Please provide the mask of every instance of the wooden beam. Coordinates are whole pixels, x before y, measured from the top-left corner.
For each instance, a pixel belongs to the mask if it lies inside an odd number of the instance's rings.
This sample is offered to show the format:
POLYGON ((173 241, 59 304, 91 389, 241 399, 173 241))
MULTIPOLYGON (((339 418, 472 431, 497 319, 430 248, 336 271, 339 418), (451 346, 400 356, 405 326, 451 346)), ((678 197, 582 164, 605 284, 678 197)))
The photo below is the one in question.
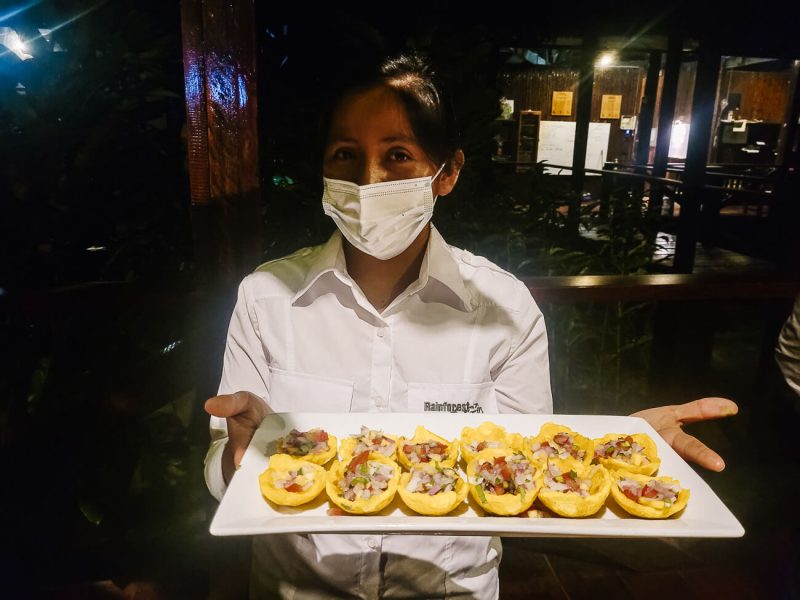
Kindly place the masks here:
POLYGON ((681 274, 581 276, 549 277, 528 277, 522 279, 537 302, 571 303, 578 302, 643 301, 755 300, 760 299, 792 299, 800 290, 800 278, 769 273, 761 274, 689 275, 681 274))
POLYGON ((260 224, 260 199, 256 89, 256 67, 255 24, 253 0, 182 0, 182 21, 189 149, 190 183, 192 194, 192 217, 195 257, 202 286, 229 288, 260 263, 261 255, 260 224))
MULTIPOLYGON (((711 136, 712 123, 721 59, 716 47, 706 44, 699 47, 697 73, 692 103, 692 113, 684 175, 684 188, 678 225, 678 234, 676 240, 675 268, 676 272, 691 273, 694 265, 696 244, 700 236, 700 213, 704 198, 703 189, 711 136)), ((714 221, 706 215, 705 220, 707 226, 714 227, 714 221)))
POLYGON ((654 159, 653 176, 663 178, 666 174, 669 155, 669 145, 675 109, 682 54, 682 44, 683 40, 680 34, 672 33, 669 38, 668 47, 665 64, 659 114, 657 121, 657 139, 654 159))
POLYGON ((649 62, 644 91, 640 109, 636 135, 636 150, 634 163, 638 165, 644 165, 648 164, 650 145, 658 85, 659 76, 662 62, 662 51, 651 51, 649 55, 649 62))
POLYGON ((583 49, 577 89, 576 125, 572 164, 572 180, 575 199, 569 206, 568 221, 568 226, 571 231, 577 232, 579 215, 585 177, 585 166, 589 126, 591 119, 592 97, 597 46, 596 38, 587 38, 583 49))

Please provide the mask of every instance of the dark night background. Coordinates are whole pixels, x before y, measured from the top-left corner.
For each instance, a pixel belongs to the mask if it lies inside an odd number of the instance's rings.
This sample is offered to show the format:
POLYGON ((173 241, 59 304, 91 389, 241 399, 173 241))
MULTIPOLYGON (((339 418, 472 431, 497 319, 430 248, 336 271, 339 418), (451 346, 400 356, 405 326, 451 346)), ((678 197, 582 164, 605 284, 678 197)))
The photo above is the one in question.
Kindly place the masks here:
MULTIPOLYGON (((226 329, 236 286, 210 285, 198 265, 189 192, 180 12, 177 2, 66 0, 0 3, 0 27, 11 27, 29 41, 30 61, 0 52, 0 328, 3 351, 0 366, 1 578, 10 597, 115 597, 90 582, 113 580, 120 588, 135 580, 149 581, 167 597, 204 597, 216 589, 212 565, 230 565, 242 548, 209 538, 207 531, 214 506, 202 480, 202 462, 208 441, 202 402, 216 390, 226 329), (47 40, 37 28, 53 28, 47 40)), ((438 206, 434 221, 449 242, 488 257, 518 275, 628 274, 665 272, 651 257, 658 226, 620 198, 618 209, 630 217, 600 239, 570 234, 554 209, 565 191, 535 170, 510 182, 496 175, 491 159, 500 91, 495 80, 508 55, 504 48, 542 45, 555 36, 667 34, 675 31, 713 44, 725 55, 800 58, 798 8, 774 3, 551 5, 420 3, 412 5, 280 6, 256 1, 263 261, 324 240, 334 227, 319 208, 321 184, 314 140, 322 89, 335 85, 337 74, 364 55, 414 48, 427 51, 452 87, 469 163, 455 196, 438 206)), ((624 550, 608 541, 511 540, 507 546, 504 580, 508 597, 526 597, 512 582, 547 552, 558 570, 597 572, 569 594, 576 598, 614 583, 618 596, 637 597, 636 576, 652 576, 651 598, 686 594, 709 598, 697 572, 731 591, 730 573, 750 570, 740 597, 797 597, 798 519, 788 492, 799 485, 795 443, 800 410, 771 359, 771 347, 790 304, 788 298, 688 303, 668 314, 656 302, 543 306, 550 332, 556 412, 617 414, 706 395, 725 395, 739 402, 742 412, 734 420, 700 425, 693 431, 727 457, 727 471, 705 477, 749 531, 741 540, 636 543, 624 550), (654 333, 685 317, 691 327, 702 320, 710 362, 697 369, 654 380, 654 333)), ((743 244, 773 272, 790 271, 797 261, 769 236, 743 244)), ((580 217, 587 230, 600 227, 589 212, 580 217)))

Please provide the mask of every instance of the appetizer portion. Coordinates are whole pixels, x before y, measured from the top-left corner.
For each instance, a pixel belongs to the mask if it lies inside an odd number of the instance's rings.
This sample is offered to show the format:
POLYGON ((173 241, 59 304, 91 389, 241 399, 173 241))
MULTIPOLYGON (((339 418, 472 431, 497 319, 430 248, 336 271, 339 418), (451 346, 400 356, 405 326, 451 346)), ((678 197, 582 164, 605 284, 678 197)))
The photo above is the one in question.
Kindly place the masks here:
POLYGON ((524 439, 519 433, 508 433, 503 427, 490 422, 484 422, 476 428, 466 427, 462 428, 460 443, 461 455, 466 463, 471 462, 478 453, 486 449, 494 449, 505 448, 517 450, 521 450, 524 444, 524 439))
POLYGON ((364 452, 376 452, 392 460, 396 458, 397 440, 395 436, 387 435, 379 430, 372 430, 365 426, 361 426, 361 432, 342 439, 340 451, 341 460, 346 461, 364 452))
POLYGON ((556 514, 565 517, 585 517, 595 514, 605 503, 611 488, 611 478, 607 470, 600 465, 594 465, 587 467, 582 463, 576 461, 552 459, 547 464, 544 474, 544 483, 538 497, 542 504, 556 514))
POLYGON ((547 423, 541 427, 537 436, 531 438, 529 445, 533 458, 541 463, 545 463, 551 458, 566 459, 572 459, 589 466, 594 457, 594 442, 565 426, 553 423, 547 423))
POLYGON ((542 485, 542 472, 532 460, 528 451, 502 448, 488 448, 480 452, 467 464, 467 471, 470 493, 481 508, 495 515, 516 515, 530 508, 534 501, 542 485))
POLYGON ((655 442, 647 434, 608 434, 602 438, 595 440, 594 460, 611 470, 621 470, 644 475, 652 475, 659 469, 660 463, 655 442))
POLYGON ((363 451, 348 461, 336 461, 327 473, 326 490, 331 501, 346 512, 354 514, 373 514, 385 508, 392 500, 396 492, 400 473, 399 466, 389 458, 377 452, 363 451))
POLYGON ((259 475, 259 485, 262 495, 273 503, 284 506, 298 506, 309 502, 317 497, 326 486, 326 472, 322 467, 314 463, 284 454, 276 454, 270 457, 268 468, 259 475))
POLYGON ((613 484, 611 488, 611 495, 619 506, 627 512, 638 517, 653 519, 661 519, 666 518, 682 510, 687 504, 690 493, 688 489, 681 487, 680 482, 669 477, 651 477, 623 471, 612 472, 613 484))
POLYGON ((458 441, 453 439, 452 443, 421 426, 417 426, 413 437, 409 439, 402 437, 398 438, 397 461, 406 469, 411 469, 413 465, 428 463, 438 463, 443 467, 453 467, 458 457, 458 441))
POLYGON ((425 515, 444 515, 452 511, 463 502, 467 494, 467 486, 456 470, 450 467, 443 467, 437 464, 427 463, 415 465, 411 468, 410 472, 402 474, 399 481, 398 492, 405 504, 417 513, 425 515))
POLYGON ((303 432, 293 429, 284 437, 277 439, 277 452, 296 457, 301 457, 305 460, 319 465, 323 465, 336 455, 338 445, 337 438, 318 428, 303 432))

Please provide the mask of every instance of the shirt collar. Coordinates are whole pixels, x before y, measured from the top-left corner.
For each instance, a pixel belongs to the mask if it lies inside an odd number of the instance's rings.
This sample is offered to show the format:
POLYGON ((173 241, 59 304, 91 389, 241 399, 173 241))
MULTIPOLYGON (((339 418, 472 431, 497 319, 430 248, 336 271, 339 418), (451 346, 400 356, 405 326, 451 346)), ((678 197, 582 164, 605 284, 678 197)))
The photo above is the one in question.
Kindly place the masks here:
MULTIPOLYGON (((457 263, 449 247, 435 227, 432 225, 425 256, 421 265, 419 279, 410 287, 421 291, 425 289, 431 279, 438 281, 451 291, 461 304, 457 308, 468 311, 471 306, 470 297, 465 285, 457 263)), ((293 304, 306 293, 325 273, 332 272, 341 280, 345 282, 349 280, 347 273, 341 233, 336 229, 326 243, 312 251, 316 254, 300 288, 291 300, 293 304)))
POLYGON ((431 224, 431 231, 425 258, 420 271, 420 280, 423 286, 427 283, 426 278, 431 278, 436 280, 452 291, 461 303, 460 308, 468 310, 471 306, 471 301, 458 265, 449 246, 435 227, 431 224))

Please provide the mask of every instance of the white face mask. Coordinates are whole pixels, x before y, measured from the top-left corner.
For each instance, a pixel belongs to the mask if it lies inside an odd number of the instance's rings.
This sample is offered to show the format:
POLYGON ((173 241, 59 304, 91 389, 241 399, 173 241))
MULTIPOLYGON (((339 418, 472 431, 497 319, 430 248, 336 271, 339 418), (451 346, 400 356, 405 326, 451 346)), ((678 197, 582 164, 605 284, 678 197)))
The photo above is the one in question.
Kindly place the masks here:
POLYGON ((395 257, 407 249, 431 219, 436 198, 433 194, 432 183, 444 167, 444 163, 433 176, 377 183, 361 186, 351 182, 326 178, 323 177, 324 189, 322 201, 324 212, 334 220, 341 232, 351 244, 360 250, 378 259, 385 260, 395 257))

